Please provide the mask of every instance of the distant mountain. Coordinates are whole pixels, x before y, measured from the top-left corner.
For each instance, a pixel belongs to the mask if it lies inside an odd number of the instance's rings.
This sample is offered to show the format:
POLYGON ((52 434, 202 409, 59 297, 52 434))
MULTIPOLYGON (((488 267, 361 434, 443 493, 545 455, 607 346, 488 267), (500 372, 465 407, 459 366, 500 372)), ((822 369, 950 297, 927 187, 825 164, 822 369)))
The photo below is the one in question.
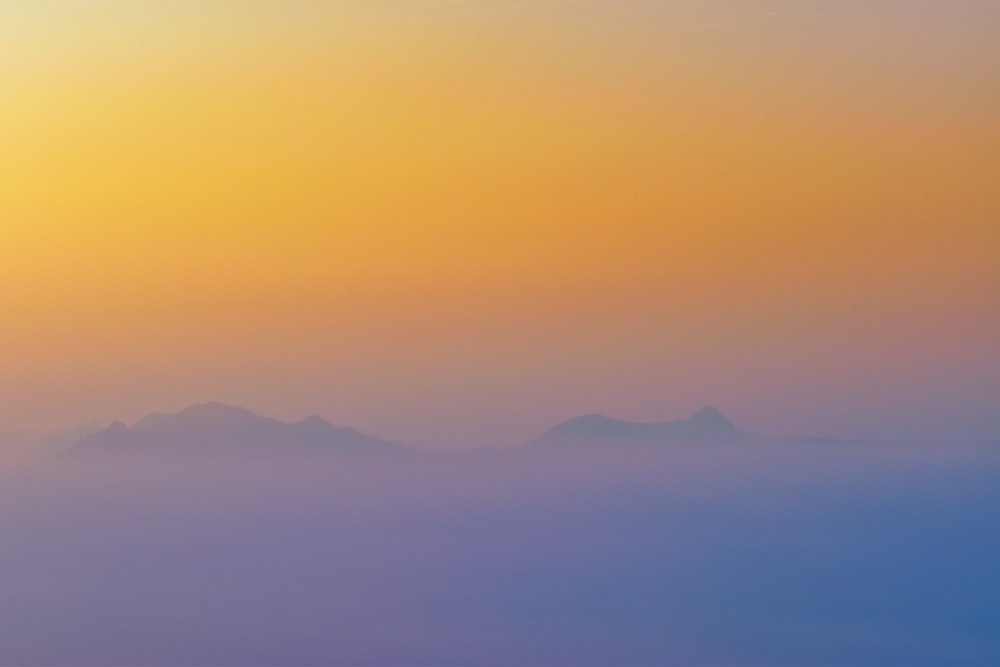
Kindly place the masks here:
POLYGON ((536 440, 526 446, 530 449, 543 449, 613 445, 642 444, 654 445, 658 443, 719 441, 736 439, 743 435, 716 407, 707 406, 688 419, 660 422, 633 422, 595 414, 581 416, 556 426, 546 432, 536 440))
POLYGON ((297 422, 287 423, 257 415, 243 408, 216 403, 194 405, 176 414, 151 414, 131 427, 119 422, 79 440, 71 449, 70 454, 75 457, 110 456, 125 456, 137 454, 205 454, 209 455, 284 454, 324 454, 379 455, 412 453, 409 448, 365 435, 352 428, 338 427, 315 415, 297 422))

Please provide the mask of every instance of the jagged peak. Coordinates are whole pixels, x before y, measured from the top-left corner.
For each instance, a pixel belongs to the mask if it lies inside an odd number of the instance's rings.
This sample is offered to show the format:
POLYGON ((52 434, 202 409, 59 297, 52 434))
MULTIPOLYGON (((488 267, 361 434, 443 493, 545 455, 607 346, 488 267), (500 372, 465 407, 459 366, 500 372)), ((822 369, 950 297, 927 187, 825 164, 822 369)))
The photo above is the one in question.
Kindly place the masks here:
POLYGON ((709 426, 730 431, 735 431, 735 428, 731 421, 717 408, 711 405, 707 405, 700 410, 688 420, 690 423, 704 426, 709 426))

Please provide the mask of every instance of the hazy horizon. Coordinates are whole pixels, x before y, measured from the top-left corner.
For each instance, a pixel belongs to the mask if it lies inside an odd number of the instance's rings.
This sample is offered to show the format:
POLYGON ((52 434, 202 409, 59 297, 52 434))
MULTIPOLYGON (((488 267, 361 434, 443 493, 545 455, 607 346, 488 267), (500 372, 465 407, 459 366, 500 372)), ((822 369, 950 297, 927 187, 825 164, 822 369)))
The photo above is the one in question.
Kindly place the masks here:
MULTIPOLYGON (((781 442, 807 444, 811 441, 829 440, 830 442, 909 445, 913 446, 932 445, 946 452, 949 448, 961 451, 964 447, 1000 443, 1000 437, 878 438, 836 435, 814 432, 784 433, 771 433, 751 430, 741 423, 733 424, 729 421, 729 415, 712 405, 705 405, 696 413, 685 415, 675 414, 651 420, 630 420, 622 417, 598 412, 565 416, 562 420, 550 422, 545 428, 520 441, 495 444, 483 444, 490 439, 486 436, 455 446, 421 443, 398 439, 390 442, 416 452, 435 454, 473 452, 483 449, 499 451, 515 451, 568 424, 597 417, 616 423, 642 425, 673 425, 696 419, 699 414, 710 412, 718 415, 736 433, 757 438, 762 442, 781 442)), ((214 409, 246 413, 254 418, 289 425, 304 423, 317 418, 330 426, 357 431, 352 424, 333 422, 322 415, 310 414, 288 419, 282 419, 250 410, 243 406, 229 405, 216 400, 188 405, 176 412, 159 410, 132 421, 116 420, 105 422, 94 420, 68 428, 54 428, 31 431, 0 430, 0 466, 27 463, 42 464, 71 450, 87 437, 122 426, 131 429, 142 426, 151 420, 179 416, 198 410, 214 409)), ((385 441, 378 433, 359 431, 361 435, 385 441)))

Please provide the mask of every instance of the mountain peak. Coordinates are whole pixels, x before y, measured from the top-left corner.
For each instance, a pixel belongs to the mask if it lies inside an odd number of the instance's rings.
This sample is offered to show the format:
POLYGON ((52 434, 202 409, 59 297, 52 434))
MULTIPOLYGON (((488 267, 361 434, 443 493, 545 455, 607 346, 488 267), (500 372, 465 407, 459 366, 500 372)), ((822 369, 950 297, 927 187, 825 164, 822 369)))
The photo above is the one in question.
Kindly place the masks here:
POLYGON ((736 430, 733 425, 720 410, 713 406, 709 405, 704 407, 688 420, 691 424, 706 428, 710 428, 714 430, 731 432, 736 430))
POLYGON ((120 421, 113 421, 104 431, 109 434, 117 434, 124 433, 128 431, 127 425, 120 421))
POLYGON ((350 433, 358 433, 352 429, 339 427, 324 419, 316 415, 312 415, 290 425, 301 434, 308 434, 315 437, 321 437, 338 434, 343 435, 350 433))

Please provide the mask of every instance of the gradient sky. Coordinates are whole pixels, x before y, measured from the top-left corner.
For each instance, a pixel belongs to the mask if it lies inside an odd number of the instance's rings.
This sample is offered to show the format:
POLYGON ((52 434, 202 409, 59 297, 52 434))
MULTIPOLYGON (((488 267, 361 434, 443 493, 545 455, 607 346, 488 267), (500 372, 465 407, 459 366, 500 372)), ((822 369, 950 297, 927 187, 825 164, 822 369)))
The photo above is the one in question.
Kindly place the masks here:
POLYGON ((126 419, 217 399, 287 419, 317 413, 383 437, 443 447, 521 443, 555 422, 588 411, 636 419, 673 418, 713 402, 744 427, 768 432, 911 438, 1000 438, 1000 5, 986 0, 424 0, 0 0, 0 429, 70 426, 90 419, 126 419))

